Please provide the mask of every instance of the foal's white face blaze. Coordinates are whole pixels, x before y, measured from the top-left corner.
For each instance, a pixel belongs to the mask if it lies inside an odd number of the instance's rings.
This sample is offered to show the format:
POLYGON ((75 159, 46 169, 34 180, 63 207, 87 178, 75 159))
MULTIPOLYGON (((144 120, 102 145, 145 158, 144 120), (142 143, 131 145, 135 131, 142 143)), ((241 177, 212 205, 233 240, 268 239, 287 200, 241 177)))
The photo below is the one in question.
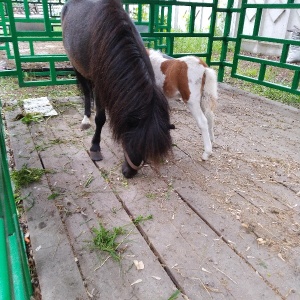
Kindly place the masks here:
POLYGON ((205 62, 198 58, 193 56, 187 56, 176 59, 165 59, 159 51, 149 50, 148 52, 154 71, 157 85, 161 88, 167 98, 172 99, 180 97, 187 105, 202 132, 202 134, 204 145, 204 152, 202 156, 202 160, 207 160, 212 152, 212 142, 214 141, 213 126, 213 110, 215 106, 217 97, 217 80, 214 70, 208 68, 205 62))

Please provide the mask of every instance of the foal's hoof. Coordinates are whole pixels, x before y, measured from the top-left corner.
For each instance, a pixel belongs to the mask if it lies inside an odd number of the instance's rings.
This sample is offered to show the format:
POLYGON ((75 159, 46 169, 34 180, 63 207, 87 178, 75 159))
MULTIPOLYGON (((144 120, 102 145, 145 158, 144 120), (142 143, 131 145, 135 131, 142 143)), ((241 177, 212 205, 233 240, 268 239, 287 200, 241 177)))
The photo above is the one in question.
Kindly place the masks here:
POLYGON ((205 160, 209 160, 208 159, 211 154, 211 153, 204 152, 202 156, 202 160, 207 161, 205 160))
POLYGON ((90 158, 94 161, 99 161, 103 160, 103 155, 102 157, 101 151, 90 151, 90 158))

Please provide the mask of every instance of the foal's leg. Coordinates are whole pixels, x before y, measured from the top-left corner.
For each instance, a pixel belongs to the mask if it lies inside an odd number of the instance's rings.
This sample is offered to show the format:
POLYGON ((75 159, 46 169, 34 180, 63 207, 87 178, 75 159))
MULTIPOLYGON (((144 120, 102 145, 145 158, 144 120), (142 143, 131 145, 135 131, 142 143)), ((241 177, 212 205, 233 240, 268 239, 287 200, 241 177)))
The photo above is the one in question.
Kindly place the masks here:
POLYGON ((214 135, 214 114, 211 110, 207 110, 205 113, 205 115, 207 119, 208 123, 208 128, 210 137, 212 144, 215 140, 214 135))
POLYGON ((101 137, 101 132, 102 128, 105 123, 106 119, 105 110, 103 109, 99 109, 97 108, 95 119, 96 129, 94 135, 92 139, 92 145, 90 149, 90 156, 93 161, 100 161, 104 158, 103 157, 101 153, 100 143, 101 137))
POLYGON ((91 105, 93 97, 93 95, 92 82, 84 77, 75 69, 74 68, 78 83, 78 84, 80 88, 84 95, 84 108, 85 106, 84 117, 82 121, 80 127, 83 131, 84 130, 88 129, 91 125, 90 121, 91 111, 91 105))
POLYGON ((204 152, 202 156, 202 160, 207 160, 210 155, 211 155, 212 151, 212 145, 210 136, 209 131, 208 123, 207 119, 202 110, 200 106, 200 97, 196 96, 198 97, 193 96, 192 98, 191 96, 187 104, 192 114, 196 120, 199 128, 201 128, 204 145, 204 152))

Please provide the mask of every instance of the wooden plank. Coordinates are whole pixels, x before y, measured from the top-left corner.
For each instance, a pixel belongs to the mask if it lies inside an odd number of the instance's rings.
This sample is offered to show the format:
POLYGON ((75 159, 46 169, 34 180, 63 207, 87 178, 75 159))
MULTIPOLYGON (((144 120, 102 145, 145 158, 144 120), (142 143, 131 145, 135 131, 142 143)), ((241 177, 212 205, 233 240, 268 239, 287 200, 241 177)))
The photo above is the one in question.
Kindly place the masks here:
MULTIPOLYGON (((26 188, 22 189, 22 195, 26 212, 27 222, 30 235, 31 244, 40 286, 43 299, 88 299, 82 280, 81 276, 75 261, 72 249, 67 234, 64 230, 64 226, 57 210, 53 203, 47 199, 52 193, 48 186, 45 176, 41 182, 35 183, 26 188)), ((20 121, 14 121, 14 119, 20 111, 16 110, 10 112, 6 112, 6 123, 9 134, 10 147, 13 151, 16 169, 21 169, 25 164, 29 168, 37 168, 42 169, 43 167, 37 154, 31 137, 27 127, 20 121)))
MULTIPOLYGON (((204 163, 197 160, 199 145, 195 140, 195 133, 192 138, 186 134, 185 128, 180 128, 181 134, 175 132, 176 140, 179 144, 180 151, 176 151, 175 155, 176 159, 175 163, 178 168, 169 167, 168 171, 162 172, 166 176, 172 176, 176 182, 175 188, 215 229, 229 241, 235 241, 233 245, 253 265, 272 284, 279 289, 283 296, 288 295, 292 299, 297 299, 299 295, 296 287, 299 277, 297 269, 299 265, 299 245, 296 226, 299 222, 298 206, 299 200, 295 192, 276 181, 270 183, 267 177, 263 182, 260 177, 264 168, 270 167, 264 156, 260 156, 258 162, 264 165, 257 169, 252 167, 253 152, 238 141, 243 141, 247 145, 245 138, 237 134, 233 140, 239 148, 239 156, 234 153, 235 148, 228 149, 220 148, 215 149, 215 153, 209 162, 204 163), (257 245, 256 238, 263 237, 272 250, 262 245, 257 245), (258 248, 255 254, 245 253, 249 246, 253 248, 258 248), (251 245, 251 236, 245 236, 243 230, 251 234, 254 228, 254 238, 251 245), (190 189, 185 188, 185 180, 190 184, 190 189), (250 230, 242 227, 243 222, 249 226, 250 230), (235 221, 230 219, 230 215, 239 219, 235 221), (228 215, 225 222, 220 218, 228 215), (285 261, 278 257, 279 252, 285 261), (201 198, 207 200, 199 202, 201 198), (228 223, 224 230, 224 223, 228 223), (242 233, 242 238, 238 237, 242 233)), ((285 162, 281 156, 281 151, 277 151, 278 145, 270 143, 268 154, 273 148, 272 155, 279 160, 275 161, 281 167, 290 163, 296 171, 292 179, 299 183, 299 177, 296 172, 299 168, 299 154, 296 143, 292 143, 289 148, 290 153, 293 153, 294 160, 289 156, 285 162)), ((228 133, 224 130, 217 138, 217 143, 222 143, 223 138, 228 133)), ((241 107, 246 106, 244 99, 239 99, 241 107)), ((294 122, 292 116, 297 114, 291 113, 290 122, 294 122)), ((183 122, 189 123, 187 114, 183 122)), ((229 103, 224 101, 221 105, 225 106, 229 103)), ((284 148, 285 140, 283 140, 281 148, 284 148)), ((254 123, 261 119, 253 119, 254 123)), ((248 127, 253 128, 251 122, 248 127)), ((260 102, 262 107, 264 102, 260 102)), ((268 171, 272 171, 271 167, 268 171)))
MULTIPOLYGON (((223 174, 217 169, 218 174, 215 173, 216 161, 205 163, 200 163, 194 168, 197 155, 197 151, 191 151, 191 140, 189 134, 185 132, 177 137, 179 141, 185 140, 184 153, 187 148, 190 152, 189 154, 179 167, 184 171, 176 168, 172 175, 174 179, 178 178, 177 183, 183 188, 179 192, 189 201, 191 197, 191 205, 195 203, 199 206, 199 200, 190 196, 199 194, 203 188, 208 190, 212 195, 216 193, 218 197, 216 201, 205 193, 202 199, 208 199, 209 204, 205 211, 208 215, 209 222, 213 228, 217 228, 222 236, 224 229, 224 225, 230 220, 226 227, 227 231, 226 241, 232 241, 232 247, 238 249, 238 253, 242 253, 244 258, 254 269, 259 271, 274 289, 279 289, 283 296, 289 295, 289 298, 293 298, 297 299, 298 295, 297 286, 299 279, 297 268, 299 264, 298 254, 297 232, 296 227, 291 228, 292 224, 297 224, 298 216, 296 213, 297 206, 293 209, 286 202, 285 194, 289 196, 288 200, 295 205, 298 203, 298 197, 291 191, 275 183, 277 191, 277 200, 274 196, 274 191, 272 187, 259 183, 254 185, 250 185, 251 189, 259 190, 254 195, 254 200, 246 193, 242 194, 242 181, 237 180, 232 182, 233 189, 227 186, 231 180, 222 183, 221 179, 223 174), (267 214, 267 218, 262 212, 263 207, 258 203, 255 204, 255 199, 259 194, 262 199, 267 198, 267 204, 263 205, 270 210, 279 208, 281 216, 285 214, 292 217, 291 219, 287 217, 282 219, 278 222, 278 217, 276 212, 272 214, 267 214), (245 225, 250 225, 250 230, 243 228, 240 216, 240 205, 244 205, 246 210, 244 214, 247 218, 247 212, 252 212, 259 215, 252 220, 256 221, 245 225), (269 253, 269 249, 263 249, 265 245, 257 245, 257 239, 261 237, 267 239, 269 236, 269 241, 274 251, 281 251, 281 252, 269 253), (212 210, 220 211, 217 214, 222 216, 227 215, 226 220, 216 220, 212 210), (230 205, 223 207, 219 204, 220 196, 224 200, 229 199, 230 205), (290 241, 286 241, 287 237, 287 231, 293 235, 295 243, 289 245, 290 241), (219 175, 219 180, 209 182, 214 176, 219 175), (182 178, 186 178, 188 173, 191 173, 186 182, 182 182, 182 178), (198 178, 196 187, 190 184, 198 178), (257 226, 253 232, 251 227, 252 223, 257 226), (243 241, 245 232, 248 232, 246 241, 243 241), (284 261, 277 255, 280 254, 283 259, 290 259, 290 261, 284 261), (275 247, 281 243, 283 247, 279 249, 275 247), (284 281, 283 274, 289 274, 284 281), (184 193, 183 190, 188 191, 191 195, 184 193), (251 252, 246 251, 250 245, 251 252), (269 223, 271 228, 264 226, 269 223), (272 234, 274 227, 277 231, 272 234), (240 189, 239 193, 236 193, 236 189, 240 189), (272 244, 274 237, 276 243, 272 244), (185 188, 190 185, 190 189, 185 188), (291 232, 293 228, 296 232, 291 232), (238 237, 242 233, 242 238, 238 237), (202 176, 202 180, 198 179, 202 176), (281 227, 285 224, 286 227, 281 227)), ((238 167, 237 179, 245 177, 245 184, 253 183, 249 174, 253 173, 249 167, 243 172, 246 165, 242 163, 242 160, 237 155, 236 160, 240 164, 227 169, 228 174, 232 172, 232 168, 238 167)), ((180 119, 188 123, 189 116, 185 115, 185 117, 180 119)), ((297 155, 297 150, 292 148, 291 152, 297 155)), ((232 156, 232 153, 226 151, 228 156, 232 156)), ((275 152, 276 156, 280 154, 280 151, 275 152)), ((201 141, 196 142, 198 148, 201 141)), ((220 155, 220 160, 225 156, 220 155)), ((219 153, 225 149, 219 149, 219 153)), ((227 160, 232 157, 225 157, 227 160)), ((173 117, 178 120, 178 116, 173 117)), ((179 147, 182 148, 182 142, 179 147)), ((181 155, 186 156, 183 152, 181 155)), ((199 211, 203 212, 203 208, 199 211)))
POLYGON ((172 186, 165 183, 149 167, 145 167, 143 173, 128 182, 128 186, 124 188, 113 175, 110 180, 128 209, 133 216, 147 212, 152 214, 156 224, 146 224, 142 226, 149 240, 173 275, 182 287, 190 299, 207 299, 211 297, 215 299, 236 299, 242 294, 251 297, 263 297, 263 295, 276 299, 275 293, 251 271, 245 262, 241 259, 199 218, 174 191, 172 186), (256 286, 255 293, 244 283, 248 282, 256 286))
POLYGON ((52 140, 61 142, 47 147, 40 154, 42 160, 45 167, 56 171, 48 176, 50 187, 54 190, 62 191, 62 198, 58 204, 68 210, 68 215, 64 219, 68 232, 87 290, 97 298, 102 299, 168 299, 176 289, 174 285, 155 256, 150 250, 145 241, 131 221, 105 180, 101 176, 101 172, 95 167, 81 143, 81 139, 76 136, 76 128, 71 129, 65 120, 74 125, 74 110, 64 111, 63 117, 48 120, 47 122, 31 129, 37 145, 45 145, 52 140), (111 259, 105 260, 108 256, 92 251, 88 246, 87 241, 92 240, 91 231, 94 226, 98 226, 98 221, 109 228, 123 226, 130 233, 123 243, 125 251, 119 264, 111 259), (139 271, 133 266, 133 260, 143 261, 145 265, 145 270, 139 271), (88 187, 84 186, 88 178, 93 178, 88 187), (142 282, 132 285, 137 279, 142 279, 142 282))
POLYGON ((174 284, 186 294, 185 299, 273 299, 299 299, 299 244, 298 240, 299 208, 299 157, 297 149, 299 122, 297 110, 290 110, 280 105, 273 107, 272 103, 229 89, 220 89, 220 103, 216 115, 216 149, 208 162, 199 161, 203 147, 200 132, 190 114, 180 101, 171 102, 172 120, 177 127, 172 133, 175 146, 173 155, 158 171, 145 166, 131 181, 122 177, 121 170, 123 156, 122 149, 111 140, 111 134, 107 123, 103 129, 102 142, 103 160, 95 165, 90 160, 87 153, 91 140, 92 131, 80 132, 79 127, 83 115, 82 108, 71 100, 71 106, 67 105, 70 100, 60 99, 62 115, 31 127, 31 132, 43 165, 57 172, 46 175, 51 192, 59 192, 60 196, 51 202, 59 212, 74 252, 73 259, 78 259, 78 267, 87 291, 97 299, 168 299, 174 291, 174 284), (122 244, 126 248, 120 265, 109 259, 98 269, 106 257, 90 249, 86 241, 91 240, 91 230, 99 221, 109 228, 126 225, 131 233, 122 244), (146 216, 153 214, 153 220, 143 222, 136 227, 131 227, 130 217, 146 216), (139 272, 132 266, 134 257, 145 262, 145 270, 139 272), (132 282, 140 278, 144 281, 131 286, 132 282), (155 280, 152 276, 159 276, 162 280, 155 280), (86 187, 88 178, 92 179, 86 187))
MULTIPOLYGON (((241 286, 232 282, 220 271, 229 269, 230 260, 225 259, 226 255, 231 258, 234 257, 233 263, 238 269, 237 273, 242 274, 251 282, 260 287, 256 289, 257 298, 266 293, 271 297, 276 297, 275 293, 262 281, 257 279, 257 274, 249 272, 247 264, 234 254, 214 232, 189 209, 170 187, 149 168, 144 168, 140 174, 132 180, 128 180, 125 189, 118 180, 120 170, 110 172, 111 156, 109 161, 105 159, 98 163, 99 167, 107 170, 107 174, 111 174, 110 181, 114 186, 130 213, 135 216, 141 213, 151 212, 156 222, 149 230, 147 224, 143 229, 149 240, 159 254, 164 262, 183 289, 186 294, 192 299, 204 299, 211 296, 215 299, 223 298, 232 299, 241 295, 241 286), (212 253, 212 257, 217 256, 216 260, 208 259, 208 262, 203 262, 204 258, 200 256, 192 242, 188 242, 189 238, 187 236, 192 235, 190 231, 185 232, 186 236, 182 237, 183 226, 185 228, 198 228, 197 237, 192 237, 191 241, 198 240, 201 235, 201 228, 205 227, 205 232, 203 236, 205 240, 199 241, 199 252, 212 253), (214 247, 218 248, 221 247, 223 256, 221 260, 214 250, 214 247), (213 245, 208 250, 206 245, 209 241, 218 245, 213 245), (174 225, 177 222, 172 219, 176 213, 176 219, 184 222, 174 225), (201 269, 212 270, 208 273, 201 269), (226 281, 226 288, 221 283, 226 281), (168 201, 163 198, 168 196, 168 201), (191 227, 189 227, 189 223, 193 223, 191 227), (179 261, 181 266, 176 265, 179 261), (173 251, 170 253, 169 248, 173 251), (227 264, 223 265, 227 260, 227 264), (213 273, 213 275, 207 275, 213 273)), ((113 165, 118 165, 122 159, 122 151, 105 134, 102 139, 105 143, 104 149, 114 149, 117 156, 113 165)), ((245 292, 254 295, 252 290, 247 292, 243 290, 245 292)))

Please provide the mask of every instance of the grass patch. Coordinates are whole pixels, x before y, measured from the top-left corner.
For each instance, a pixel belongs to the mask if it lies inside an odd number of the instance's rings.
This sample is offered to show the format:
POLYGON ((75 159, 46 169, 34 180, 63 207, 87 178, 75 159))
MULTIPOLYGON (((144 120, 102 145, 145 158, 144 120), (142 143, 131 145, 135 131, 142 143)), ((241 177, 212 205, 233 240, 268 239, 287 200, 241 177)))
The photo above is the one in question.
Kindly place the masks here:
POLYGON ((149 215, 145 217, 141 215, 140 215, 134 219, 133 222, 136 226, 138 224, 140 223, 148 220, 152 220, 153 219, 153 215, 149 215))
POLYGON ((49 200, 53 200, 60 196, 60 193, 55 192, 53 193, 46 198, 49 200))
MULTIPOLYGON (((128 232, 125 228, 127 225, 132 226, 132 222, 122 227, 115 227, 110 230, 106 228, 101 224, 99 224, 99 228, 92 228, 92 235, 93 237, 91 243, 91 248, 106 252, 116 261, 119 262, 121 259, 121 250, 119 247, 129 235, 135 227, 134 227, 128 232), (126 233, 128 235, 120 242, 117 241, 118 238, 126 233)), ((132 221, 134 225, 138 225, 142 222, 153 219, 152 215, 145 216, 139 215, 132 221)), ((120 209, 113 208, 112 212, 115 213, 120 209)))
POLYGON ((42 115, 38 113, 26 113, 21 119, 20 118, 21 122, 28 125, 35 122, 41 122, 43 119, 43 115, 42 115))
POLYGON ((176 300, 180 294, 180 291, 178 290, 174 292, 171 296, 171 297, 168 298, 168 300, 176 300))
POLYGON ((49 98, 67 97, 74 96, 80 96, 80 92, 75 84, 69 85, 61 85, 55 88, 52 86, 28 87, 19 87, 18 81, 16 77, 12 77, 8 76, 9 77, 0 77, 1 100, 3 104, 5 101, 19 100, 23 100, 29 98, 36 98, 46 96, 49 98))
POLYGON ((11 176, 17 190, 23 187, 25 187, 34 182, 36 182, 40 181, 41 177, 46 173, 46 170, 42 169, 32 168, 28 168, 25 164, 20 170, 16 170, 12 171, 11 176))
POLYGON ((93 239, 93 244, 92 248, 100 250, 109 253, 110 256, 116 261, 120 261, 121 257, 117 250, 120 244, 116 240, 119 236, 124 235, 127 231, 122 227, 115 227, 111 230, 106 229, 102 224, 99 224, 99 229, 95 228, 92 229, 93 239))
POLYGON ((146 198, 151 199, 155 199, 156 198, 156 194, 154 193, 146 193, 145 197, 146 195, 146 198))

